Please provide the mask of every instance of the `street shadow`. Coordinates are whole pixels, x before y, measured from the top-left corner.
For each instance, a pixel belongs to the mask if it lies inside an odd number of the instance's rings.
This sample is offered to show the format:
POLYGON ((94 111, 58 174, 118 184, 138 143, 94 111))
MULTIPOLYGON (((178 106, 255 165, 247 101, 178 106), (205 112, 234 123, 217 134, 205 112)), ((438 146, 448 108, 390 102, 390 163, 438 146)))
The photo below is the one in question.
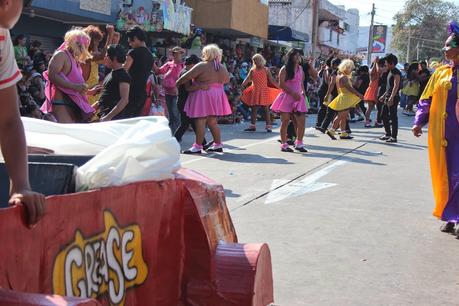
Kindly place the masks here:
MULTIPOLYGON (((318 158, 332 160, 342 160, 354 163, 365 164, 369 164, 379 166, 386 166, 387 164, 374 161, 358 157, 353 157, 345 155, 339 155, 331 153, 322 153, 315 151, 311 151, 308 146, 309 153, 303 153, 302 155, 306 158, 318 158)), ((382 156, 384 156, 381 154, 377 154, 382 156)))
POLYGON ((225 195, 226 197, 233 198, 237 198, 241 196, 242 195, 233 192, 232 190, 228 189, 224 189, 225 195))
POLYGON ((386 146, 390 146, 395 148, 399 148, 415 150, 423 150, 427 149, 427 145, 422 145, 410 144, 405 141, 406 140, 401 140, 399 139, 397 143, 386 143, 383 141, 377 139, 369 140, 361 140, 357 139, 353 141, 362 143, 366 143, 377 144, 386 146))
POLYGON ((227 152, 222 154, 206 154, 201 156, 220 160, 229 162, 242 163, 265 164, 295 164, 283 158, 271 158, 263 156, 264 155, 255 154, 237 153, 235 154, 231 152, 227 152))

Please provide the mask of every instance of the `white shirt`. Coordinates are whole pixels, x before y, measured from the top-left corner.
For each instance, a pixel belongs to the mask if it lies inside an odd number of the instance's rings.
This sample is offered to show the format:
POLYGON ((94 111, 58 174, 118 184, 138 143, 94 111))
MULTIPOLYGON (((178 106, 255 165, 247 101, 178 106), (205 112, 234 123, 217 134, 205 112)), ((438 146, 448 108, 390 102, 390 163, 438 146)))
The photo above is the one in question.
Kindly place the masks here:
POLYGON ((22 79, 22 75, 17 65, 15 58, 13 45, 11 39, 9 30, 0 28, 0 90, 8 88, 14 85, 22 79))

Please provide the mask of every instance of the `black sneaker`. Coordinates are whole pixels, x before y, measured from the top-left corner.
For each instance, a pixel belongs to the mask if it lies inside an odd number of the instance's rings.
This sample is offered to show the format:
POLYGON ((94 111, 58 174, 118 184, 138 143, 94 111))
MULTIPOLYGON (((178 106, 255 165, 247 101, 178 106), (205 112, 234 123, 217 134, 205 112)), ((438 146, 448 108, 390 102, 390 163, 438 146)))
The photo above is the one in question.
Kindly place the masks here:
POLYGON ((386 143, 397 143, 397 139, 393 137, 389 137, 386 141, 386 143))
POLYGON ((384 135, 378 138, 381 139, 379 140, 386 141, 390 138, 391 138, 391 137, 387 135, 384 135))
POLYGON ((246 132, 255 132, 256 131, 256 127, 250 127, 246 129, 243 130, 246 132))
POLYGON ((203 146, 203 150, 207 151, 214 143, 214 141, 211 141, 209 142, 204 145, 203 146))
POLYGON ((282 147, 281 150, 283 152, 295 152, 289 147, 284 147, 286 148, 282 147))
POLYGON ((309 151, 303 146, 301 147, 295 147, 295 151, 296 150, 300 152, 305 153, 309 151))
POLYGON ((201 150, 197 151, 191 150, 193 149, 189 149, 187 150, 186 150, 182 152, 183 154, 192 155, 202 154, 202 151, 201 150))
POLYGON ((455 233, 455 228, 456 224, 453 222, 448 222, 444 224, 440 227, 440 229, 441 231, 447 233, 455 233))

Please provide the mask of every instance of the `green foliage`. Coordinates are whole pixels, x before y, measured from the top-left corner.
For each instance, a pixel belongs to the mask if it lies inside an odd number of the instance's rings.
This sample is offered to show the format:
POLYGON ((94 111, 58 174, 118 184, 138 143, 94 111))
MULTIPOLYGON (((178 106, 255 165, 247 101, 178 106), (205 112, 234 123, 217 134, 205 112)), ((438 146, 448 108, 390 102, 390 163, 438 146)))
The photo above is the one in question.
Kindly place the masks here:
POLYGON ((393 29, 393 34, 392 47, 397 50, 400 57, 403 63, 406 59, 409 33, 411 33, 409 61, 416 60, 417 54, 417 46, 419 46, 419 60, 426 59, 433 57, 442 57, 441 49, 448 35, 447 32, 448 23, 452 20, 458 20, 459 14, 459 8, 454 3, 440 0, 408 0, 403 9, 394 16, 396 23, 393 29))

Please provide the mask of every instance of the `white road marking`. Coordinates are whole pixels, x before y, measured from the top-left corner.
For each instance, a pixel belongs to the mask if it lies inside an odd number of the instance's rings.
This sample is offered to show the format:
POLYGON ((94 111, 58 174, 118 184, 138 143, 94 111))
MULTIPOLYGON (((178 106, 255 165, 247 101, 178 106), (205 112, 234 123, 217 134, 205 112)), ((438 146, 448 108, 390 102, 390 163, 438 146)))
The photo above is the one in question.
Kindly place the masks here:
POLYGON ((289 184, 286 184, 286 180, 274 180, 271 187, 271 191, 268 195, 266 199, 265 204, 269 204, 277 202, 280 202, 289 198, 298 197, 305 194, 336 186, 338 184, 332 183, 318 182, 318 180, 330 173, 336 168, 347 163, 347 161, 339 160, 324 168, 306 177, 299 181, 295 181, 289 184))
MULTIPOLYGON (((276 136, 264 140, 262 141, 254 142, 247 145, 238 147, 235 149, 225 149, 224 147, 224 151, 223 155, 226 151, 226 153, 237 151, 240 149, 245 149, 259 145, 270 142, 273 142, 280 138, 278 137, 280 136, 276 136)), ((221 154, 222 153, 211 153, 213 154, 208 154, 204 157, 200 157, 190 160, 180 163, 183 165, 185 165, 193 163, 216 155, 221 154)))

